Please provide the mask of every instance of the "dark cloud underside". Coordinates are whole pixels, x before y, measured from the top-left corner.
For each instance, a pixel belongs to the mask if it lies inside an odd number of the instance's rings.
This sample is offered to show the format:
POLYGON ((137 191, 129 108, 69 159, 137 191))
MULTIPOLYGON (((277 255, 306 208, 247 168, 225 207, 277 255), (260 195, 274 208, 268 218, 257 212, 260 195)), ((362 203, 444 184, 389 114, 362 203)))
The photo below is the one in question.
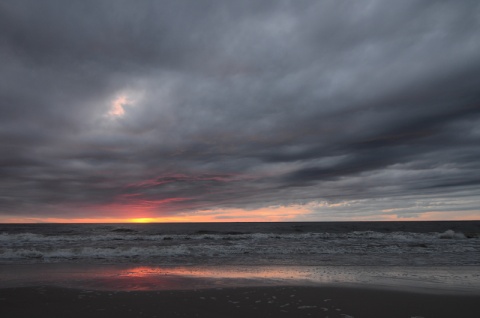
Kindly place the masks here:
MULTIPOLYGON (((0 214, 8 216, 93 216, 86 207, 80 215, 70 215, 64 207, 84 207, 117 204, 147 204, 162 215, 201 210, 236 208, 249 210, 261 207, 322 202, 384 200, 380 210, 388 210, 388 202, 398 208, 410 206, 403 198, 432 202, 456 193, 458 203, 450 209, 478 211, 480 156, 480 4, 476 1, 33 1, 6 1, 0 3, 0 214)), ((368 205, 347 210, 353 216, 368 210, 368 205)))

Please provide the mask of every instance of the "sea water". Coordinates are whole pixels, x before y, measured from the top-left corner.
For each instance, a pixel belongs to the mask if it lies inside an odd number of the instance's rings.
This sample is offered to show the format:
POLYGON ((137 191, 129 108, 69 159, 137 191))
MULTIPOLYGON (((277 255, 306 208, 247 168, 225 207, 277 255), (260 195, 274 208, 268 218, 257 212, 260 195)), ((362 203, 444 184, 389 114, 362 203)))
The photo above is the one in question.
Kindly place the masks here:
POLYGON ((480 221, 441 222, 340 222, 280 223, 109 224, 0 224, 0 287, 51 285, 92 289, 129 290, 144 290, 280 284, 329 284, 348 283, 366 285, 419 288, 435 291, 445 290, 480 294, 480 221))
POLYGON ((121 263, 139 263, 161 265, 322 265, 334 266, 357 265, 417 266, 442 265, 447 266, 480 265, 480 221, 464 222, 357 222, 277 223, 224 223, 156 224, 0 224, 0 264, 51 263, 55 262, 116 264, 121 263))

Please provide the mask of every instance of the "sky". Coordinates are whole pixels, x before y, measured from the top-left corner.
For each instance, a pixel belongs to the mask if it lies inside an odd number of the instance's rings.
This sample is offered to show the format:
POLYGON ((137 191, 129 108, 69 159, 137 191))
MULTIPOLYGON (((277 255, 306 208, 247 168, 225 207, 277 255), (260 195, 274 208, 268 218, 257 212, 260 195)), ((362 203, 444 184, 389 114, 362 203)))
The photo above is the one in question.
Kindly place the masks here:
POLYGON ((0 10, 0 222, 150 222, 432 220, 480 219, 480 2, 476 0, 429 1, 257 0, 227 1, 220 0, 160 1, 94 0, 70 1, 2 0, 0 10))

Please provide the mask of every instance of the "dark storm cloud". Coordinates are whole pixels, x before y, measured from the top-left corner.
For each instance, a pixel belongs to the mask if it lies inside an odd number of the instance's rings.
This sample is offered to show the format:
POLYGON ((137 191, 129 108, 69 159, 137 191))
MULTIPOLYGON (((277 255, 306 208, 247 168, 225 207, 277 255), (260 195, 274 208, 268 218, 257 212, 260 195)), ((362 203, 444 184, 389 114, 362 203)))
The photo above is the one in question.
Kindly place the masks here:
POLYGON ((480 93, 480 37, 480 5, 475 1, 240 1, 233 3, 221 1, 3 1, 0 5, 0 103, 0 212, 5 215, 52 215, 69 217, 60 207, 147 202, 166 214, 202 209, 233 208, 253 209, 265 206, 360 200, 388 200, 401 207, 403 198, 427 196, 436 199, 454 192, 465 199, 461 209, 476 209, 479 186, 480 93))

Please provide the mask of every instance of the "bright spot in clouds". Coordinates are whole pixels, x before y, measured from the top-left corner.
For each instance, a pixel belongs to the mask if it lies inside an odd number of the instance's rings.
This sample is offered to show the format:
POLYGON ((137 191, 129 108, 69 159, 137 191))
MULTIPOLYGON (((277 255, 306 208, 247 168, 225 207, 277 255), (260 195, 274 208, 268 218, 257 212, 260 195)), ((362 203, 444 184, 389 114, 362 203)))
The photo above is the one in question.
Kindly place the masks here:
POLYGON ((127 97, 123 95, 121 95, 114 100, 112 101, 110 111, 109 109, 108 115, 112 117, 122 117, 125 113, 125 111, 123 107, 128 101, 127 97))

